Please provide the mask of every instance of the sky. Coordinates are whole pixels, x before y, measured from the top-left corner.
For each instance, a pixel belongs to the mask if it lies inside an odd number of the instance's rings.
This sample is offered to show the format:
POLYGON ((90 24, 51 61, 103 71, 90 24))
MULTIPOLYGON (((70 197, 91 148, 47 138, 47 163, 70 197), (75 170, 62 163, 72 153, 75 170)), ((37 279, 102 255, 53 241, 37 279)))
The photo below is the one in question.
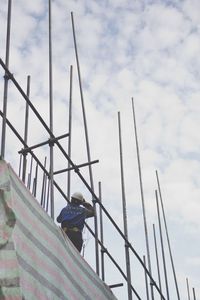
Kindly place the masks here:
MULTIPOLYGON (((95 190, 95 194, 99 195, 99 182, 101 183, 103 204, 123 231, 121 173, 120 164, 118 111, 120 113, 124 178, 129 240, 141 257, 146 256, 144 227, 132 106, 132 98, 134 100, 145 207, 152 263, 152 272, 154 279, 158 278, 156 266, 153 233, 153 223, 156 227, 159 255, 163 281, 163 292, 166 296, 159 239, 155 192, 158 188, 156 178, 156 170, 158 171, 172 251, 181 298, 188 299, 186 281, 188 277, 192 300, 192 288, 195 288, 196 298, 200 297, 200 241, 199 237, 200 227, 200 139, 199 135, 200 121, 199 117, 200 81, 200 2, 196 0, 134 0, 95 0, 53 0, 52 6, 53 131, 56 137, 68 132, 70 66, 73 66, 72 110, 72 161, 76 164, 87 162, 87 155, 77 68, 72 34, 71 13, 73 11, 79 59, 82 86, 87 122, 91 159, 100 161, 92 166, 95 190)), ((49 122, 48 1, 37 0, 33 1, 15 0, 12 5, 11 35, 9 69, 26 92, 27 75, 31 76, 30 99, 48 125, 49 122)), ((7 114, 8 118, 23 137, 24 127, 25 102, 10 82, 9 84, 7 114)), ((105 217, 104 230, 105 245, 124 266, 124 244, 105 217)), ((5 158, 18 173, 19 163, 18 151, 23 147, 7 128, 5 158)), ((48 135, 30 111, 28 144, 33 145, 48 139, 48 135)), ((7 6, 7 1, 0 0, 0 57, 5 61, 7 6)), ((135 258, 131 254, 131 267, 132 277, 138 291, 144 290, 144 276, 135 258)), ((85 245, 84 258, 94 267, 94 244, 89 232, 84 232, 85 245)), ((71 191, 81 191, 88 201, 92 200, 90 193, 74 172, 71 175, 71 191)), ((123 281, 106 257, 106 284, 122 283, 123 281)), ((171 299, 177 299, 167 245, 165 239, 165 247, 171 299)), ((67 167, 67 162, 56 148, 54 154, 54 169, 59 170, 67 167)), ((66 203, 55 190, 55 216, 66 203)), ((120 300, 127 298, 127 291, 125 283, 123 287, 117 288, 113 291, 120 300)), ((62 173, 55 178, 67 193, 67 175, 62 173)), ((49 155, 47 146, 34 151, 42 161, 49 155)), ((1 111, 3 108, 3 69, 0 68, 1 111)), ((90 182, 88 168, 80 168, 81 174, 90 182)), ((67 149, 69 140, 65 139, 60 142, 67 149)), ((93 221, 89 219, 88 223, 93 228, 93 221)))

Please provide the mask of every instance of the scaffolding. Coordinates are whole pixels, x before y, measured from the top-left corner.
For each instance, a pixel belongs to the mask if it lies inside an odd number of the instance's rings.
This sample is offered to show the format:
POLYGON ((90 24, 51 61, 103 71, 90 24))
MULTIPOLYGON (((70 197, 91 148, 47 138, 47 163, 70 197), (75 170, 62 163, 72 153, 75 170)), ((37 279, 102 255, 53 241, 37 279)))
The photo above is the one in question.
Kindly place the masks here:
MULTIPOLYGON (((95 192, 92 165, 99 163, 99 159, 93 160, 91 159, 89 138, 80 67, 73 13, 71 13, 71 18, 73 38, 81 101, 82 114, 83 118, 87 157, 86 162, 80 163, 74 162, 71 154, 72 120, 73 70, 72 64, 70 67, 70 82, 68 114, 68 132, 58 136, 54 134, 54 121, 53 76, 52 35, 51 0, 49 0, 48 5, 49 77, 49 125, 34 104, 34 99, 31 100, 30 92, 31 88, 30 81, 32 80, 28 74, 27 79, 26 92, 21 86, 9 66, 10 52, 11 21, 12 9, 12 1, 8 0, 6 47, 6 56, 5 61, 0 57, 0 64, 4 74, 3 103, 3 108, 0 112, 2 120, 1 151, 1 159, 10 159, 6 152, 7 138, 7 132, 9 129, 9 135, 13 135, 23 147, 18 149, 19 159, 19 175, 46 212, 54 221, 55 217, 55 190, 65 202, 69 202, 71 190, 71 172, 74 171, 84 187, 91 196, 93 205, 96 212, 92 228, 86 222, 85 226, 94 239, 95 264, 96 272, 106 283, 106 266, 105 259, 109 259, 110 261, 118 271, 123 281, 127 286, 127 299, 170 299, 170 293, 168 285, 167 272, 165 268, 164 280, 166 287, 165 292, 161 283, 155 225, 153 224, 155 248, 158 274, 158 282, 153 278, 151 264, 148 235, 142 179, 136 123, 134 104, 132 98, 133 117, 134 131, 135 135, 142 203, 147 255, 142 257, 138 253, 131 243, 128 236, 128 227, 126 207, 126 200, 124 176, 123 163, 123 153, 120 112, 118 112, 119 139, 123 214, 124 230, 122 230, 104 205, 103 202, 101 182, 98 183, 98 194, 95 192), (125 271, 105 243, 104 222, 109 222, 112 226, 113 233, 115 231, 124 245, 125 253, 125 271), (7 118, 7 111, 9 103, 9 90, 11 87, 16 89, 20 97, 24 102, 24 111, 21 120, 22 133, 17 131, 16 127, 12 121, 7 118), (30 146, 28 138, 30 134, 29 129, 30 115, 34 116, 35 122, 38 122, 40 127, 43 132, 44 140, 30 146), (62 169, 56 170, 54 161, 55 153, 62 157, 62 169), (64 174, 67 178, 66 183, 67 187, 67 191, 62 187, 57 179, 59 174, 64 174), (135 270, 140 269, 139 274, 139 278, 143 278, 142 282, 138 283, 132 271, 135 267, 135 264, 139 264, 135 270), (80 171, 87 167, 89 171, 89 181, 80 171), (39 149, 46 149, 41 153, 37 156, 36 152, 39 149)), ((170 251, 170 257, 173 269, 173 273, 176 289, 176 295, 178 300, 180 300, 178 285, 170 245, 158 173, 156 171, 156 175, 158 186, 158 193, 156 190, 156 195, 159 223, 160 224, 159 198, 164 219, 165 231, 167 232, 168 244, 170 251)), ((119 282, 110 284, 110 288, 114 289, 122 287, 124 283, 119 282)), ((160 225, 159 230, 161 241, 162 243, 162 229, 160 225)), ((165 255, 163 247, 163 261, 165 267, 165 255)), ((188 281, 187 279, 188 295, 189 291, 188 281)), ((195 295, 194 288, 192 293, 195 295)))

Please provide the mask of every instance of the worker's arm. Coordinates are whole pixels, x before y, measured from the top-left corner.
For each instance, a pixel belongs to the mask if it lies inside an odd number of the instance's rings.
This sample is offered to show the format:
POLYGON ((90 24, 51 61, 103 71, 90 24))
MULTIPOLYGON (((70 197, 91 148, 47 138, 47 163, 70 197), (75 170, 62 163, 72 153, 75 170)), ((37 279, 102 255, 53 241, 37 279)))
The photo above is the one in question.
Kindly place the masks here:
POLYGON ((57 222, 60 223, 61 223, 61 213, 57 218, 57 222))
POLYGON ((56 220, 57 220, 58 223, 61 223, 63 218, 63 213, 65 210, 65 208, 63 208, 60 213, 56 220))
POLYGON ((94 208, 93 207, 90 203, 86 202, 83 202, 82 205, 83 206, 86 208, 86 218, 93 217, 95 214, 94 208))

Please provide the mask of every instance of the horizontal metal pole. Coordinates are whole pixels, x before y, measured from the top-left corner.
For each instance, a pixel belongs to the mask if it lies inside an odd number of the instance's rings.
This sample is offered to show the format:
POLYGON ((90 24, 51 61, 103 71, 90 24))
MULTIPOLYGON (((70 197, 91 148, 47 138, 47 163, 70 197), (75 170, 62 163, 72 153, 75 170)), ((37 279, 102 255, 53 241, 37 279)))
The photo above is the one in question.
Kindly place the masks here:
POLYGON ((73 167, 64 169, 57 171, 54 172, 54 176, 55 175, 65 172, 72 170, 73 170, 77 171, 79 168, 90 165, 96 163, 100 162, 98 161, 100 160, 95 160, 87 163, 85 163, 78 165, 77 165, 73 167))
POLYGON ((53 143, 58 140, 66 137, 69 136, 69 133, 65 134, 64 134, 58 137, 48 139, 47 141, 39 143, 30 147, 25 147, 25 148, 20 150, 18 153, 21 154, 22 152, 22 154, 30 151, 31 150, 32 150, 41 146, 45 146, 44 145, 53 143))
POLYGON ((123 286, 123 283, 121 283, 117 284, 109 285, 109 288, 114 288, 123 286))

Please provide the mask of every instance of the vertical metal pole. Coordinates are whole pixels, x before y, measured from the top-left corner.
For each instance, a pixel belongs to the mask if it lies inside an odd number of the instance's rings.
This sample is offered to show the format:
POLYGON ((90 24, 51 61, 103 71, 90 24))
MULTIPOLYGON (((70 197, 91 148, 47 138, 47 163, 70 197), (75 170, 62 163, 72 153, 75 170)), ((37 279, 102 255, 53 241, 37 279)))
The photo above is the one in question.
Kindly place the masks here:
POLYGON ((32 171, 33 157, 31 156, 30 172, 28 175, 27 187, 30 191, 31 183, 32 171))
POLYGON ((162 228, 161 223, 160 212, 158 198, 157 190, 155 191, 156 199, 157 210, 159 226, 160 238, 162 253, 163 264, 165 279, 165 284, 166 288, 167 298, 169 300, 169 291, 168 284, 167 273, 165 257, 164 247, 162 233, 162 228))
POLYGON ((48 179, 47 190, 46 204, 46 209, 45 209, 48 214, 49 205, 49 201, 50 187, 50 179, 48 179))
POLYGON ((161 191, 159 177, 158 178, 158 173, 156 170, 156 175, 158 188, 160 199, 161 206, 163 217, 165 229, 167 240, 168 246, 170 257, 173 273, 175 284, 177 295, 178 300, 180 300, 180 298, 178 286, 176 275, 175 268, 173 260, 173 258, 170 243, 168 231, 166 219, 164 207, 161 191))
MULTIPOLYGON (((6 126, 7 108, 8 88, 8 83, 9 79, 8 76, 5 71, 4 82, 4 86, 3 105, 3 112, 2 129, 1 148, 1 158, 4 159, 5 153, 5 148, 6 130, 6 126)), ((7 28, 6 47, 6 54, 5 63, 7 68, 9 67, 9 63, 10 45, 10 39, 11 21, 11 9, 12 1, 10 0, 8 0, 8 4, 7 23, 7 28)))
MULTIPOLYGON (((88 162, 91 162, 90 150, 89 143, 88 133, 86 116, 84 102, 83 92, 82 85, 80 68, 78 54, 76 39, 74 22, 73 13, 71 12, 72 29, 73 33, 74 46, 76 59, 78 74, 79 85, 80 91, 81 101, 82 107, 83 117, 85 132, 86 144, 87 150, 88 162)), ((99 259, 98 240, 98 227, 97 220, 96 207, 96 203, 93 198, 93 204, 95 212, 94 222, 95 234, 95 241, 96 261, 96 272, 99 276, 99 259)), ((91 187, 92 191, 94 191, 94 187, 92 171, 92 167, 93 166, 89 165, 89 170, 91 187)))
MULTIPOLYGON (((100 215, 99 219, 100 221, 100 240, 103 246, 104 241, 103 228, 103 220, 102 209, 100 205, 99 209, 101 210, 99 211, 100 215)), ((102 280, 105 281, 105 272, 104 257, 105 251, 103 247, 101 247, 101 268, 102 276, 102 280)), ((102 204, 102 197, 101 182, 99 182, 99 200, 102 204)))
POLYGON ((43 198, 43 202, 42 206, 45 210, 46 193, 47 187, 47 182, 48 178, 46 174, 44 176, 44 187, 43 198))
POLYGON ((188 278, 186 278, 187 289, 188 299, 189 300, 190 300, 190 296, 189 283, 188 278))
POLYGON ((20 154, 20 158, 19 167, 19 171, 18 176, 21 177, 21 172, 22 158, 22 154, 20 154))
MULTIPOLYGON (((161 279, 160 272, 159 262, 158 253, 157 242, 156 237, 155 224, 153 224, 153 234, 154 238, 155 252, 156 256, 157 270, 158 273, 159 287, 162 295, 162 293, 161 279)), ((161 295, 161 300, 162 300, 162 296, 161 295)))
MULTIPOLYGON (((74 67, 70 66, 70 87, 69 104, 69 129, 68 146, 68 156, 71 157, 71 148, 72 130, 72 92, 73 74, 73 68, 74 67)), ((69 169, 68 173, 67 182, 67 193, 68 199, 70 199, 70 195, 71 179, 71 173, 69 169)), ((68 160, 68 168, 70 168, 70 164, 68 160)))
MULTIPOLYGON (((143 215, 144 227, 145 235, 146 247, 147 255, 148 267, 150 274, 152 274, 151 267, 151 263, 149 246, 148 233, 146 217, 145 205, 143 189, 142 175, 141 170, 140 156, 139 149, 139 145, 137 135, 137 130, 135 113, 133 97, 132 99, 132 107, 133 113, 134 127, 135 135, 136 147, 137 155, 138 167, 140 186, 141 195, 142 207, 143 215)), ((152 300, 154 299, 153 286, 151 283, 151 294, 152 300)))
MULTIPOLYGON (((53 134, 53 89, 52 70, 52 46, 51 27, 51 0, 49 0, 49 113, 50 129, 53 134)), ((53 181, 54 177, 53 173, 54 167, 53 146, 54 146, 53 143, 50 143, 50 187, 50 191, 51 211, 51 217, 54 221, 54 188, 53 181)))
POLYGON ((36 164, 35 175, 33 183, 33 189, 32 193, 34 197, 36 197, 37 183, 38 169, 38 163, 36 164))
POLYGON ((195 290, 196 289, 192 288, 193 292, 193 299, 196 300, 195 290))
MULTIPOLYGON (((147 300, 149 300, 149 295, 148 284, 148 280, 146 272, 144 272, 145 278, 146 293, 147 300)), ((144 255, 143 257, 143 261, 145 266, 146 266, 146 260, 144 255)))
MULTIPOLYGON (((122 196, 123 215, 124 230, 124 234, 127 240, 128 240, 128 234, 127 215, 126 203, 125 188, 124 178, 123 161, 123 155, 122 144, 121 129, 120 112, 118 112, 118 117, 119 135, 119 139, 120 157, 121 177, 122 196)), ((130 300, 132 299, 131 280, 130 260, 129 251, 129 247, 126 241, 125 243, 125 250, 126 262, 127 280, 128 295, 128 299, 130 300)))
MULTIPOLYGON (((25 119, 25 123, 24 136, 24 140, 25 144, 27 144, 28 136, 28 125, 29 111, 29 107, 27 102, 26 102, 25 119)), ((27 152, 23 153, 23 167, 22 176, 22 180, 25 184, 26 173, 27 159, 27 153, 25 153, 27 152)), ((30 75, 28 75, 27 78, 27 96, 29 99, 30 93, 30 75)))
MULTIPOLYGON (((44 197, 45 195, 45 180, 46 176, 44 171, 43 176, 42 186, 41 195, 41 203, 40 203, 43 208, 44 197)), ((44 166, 45 170, 46 168, 46 163, 47 157, 45 157, 44 166)))

